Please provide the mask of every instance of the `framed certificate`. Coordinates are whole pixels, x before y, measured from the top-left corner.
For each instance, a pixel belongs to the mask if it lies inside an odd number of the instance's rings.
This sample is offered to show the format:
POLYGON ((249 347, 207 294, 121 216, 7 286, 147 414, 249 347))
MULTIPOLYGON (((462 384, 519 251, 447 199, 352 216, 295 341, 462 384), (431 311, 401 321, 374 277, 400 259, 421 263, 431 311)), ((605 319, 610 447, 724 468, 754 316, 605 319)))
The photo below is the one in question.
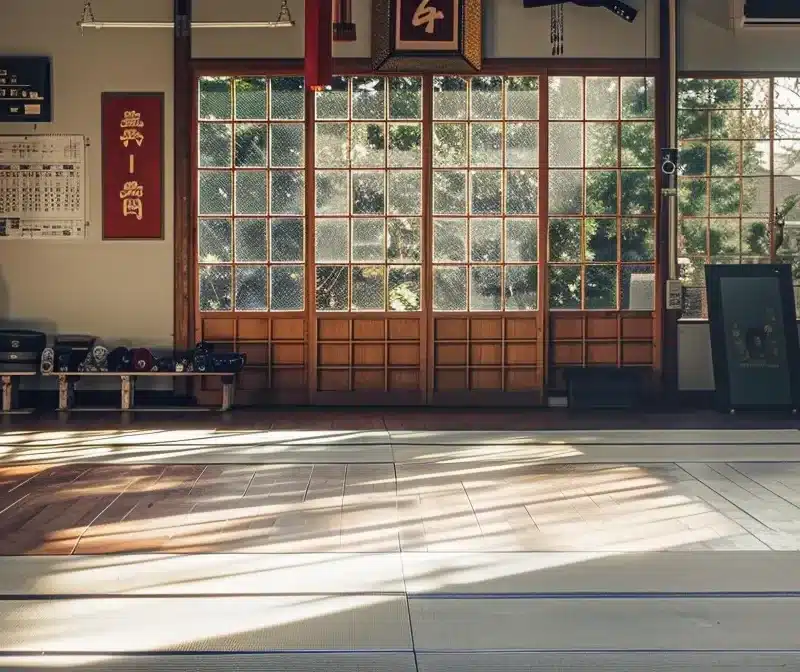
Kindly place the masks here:
POLYGON ((481 70, 482 62, 482 0, 373 0, 373 13, 372 62, 374 69, 380 71, 466 72, 481 70))

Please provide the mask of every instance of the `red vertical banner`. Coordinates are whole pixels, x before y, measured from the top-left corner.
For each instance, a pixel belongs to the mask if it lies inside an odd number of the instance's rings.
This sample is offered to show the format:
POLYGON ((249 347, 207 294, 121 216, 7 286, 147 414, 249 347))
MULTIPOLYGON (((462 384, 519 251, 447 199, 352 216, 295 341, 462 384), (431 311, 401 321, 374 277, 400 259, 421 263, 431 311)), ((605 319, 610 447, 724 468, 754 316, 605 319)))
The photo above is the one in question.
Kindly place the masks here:
POLYGON ((159 93, 103 93, 101 98, 102 156, 103 239, 131 240, 164 239, 164 95, 159 93))

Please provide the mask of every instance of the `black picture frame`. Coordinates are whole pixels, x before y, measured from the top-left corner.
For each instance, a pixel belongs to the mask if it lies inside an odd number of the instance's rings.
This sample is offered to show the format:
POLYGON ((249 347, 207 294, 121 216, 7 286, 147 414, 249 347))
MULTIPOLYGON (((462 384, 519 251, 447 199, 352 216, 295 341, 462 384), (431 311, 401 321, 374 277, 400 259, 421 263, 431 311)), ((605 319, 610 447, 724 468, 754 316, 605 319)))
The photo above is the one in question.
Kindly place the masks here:
POLYGON ((52 59, 47 56, 13 56, 2 54, 0 58, 0 88, 3 94, 0 98, 0 123, 49 123, 53 121, 52 70, 52 59), (12 98, 11 94, 18 90, 23 90, 27 93, 35 92, 39 95, 35 98, 12 98))
POLYGON ((723 411, 750 410, 795 410, 800 407, 800 349, 791 266, 787 264, 710 264, 705 267, 706 289, 717 407, 723 411), (749 312, 752 317, 741 317, 749 312), (751 348, 750 341, 758 345, 751 348))

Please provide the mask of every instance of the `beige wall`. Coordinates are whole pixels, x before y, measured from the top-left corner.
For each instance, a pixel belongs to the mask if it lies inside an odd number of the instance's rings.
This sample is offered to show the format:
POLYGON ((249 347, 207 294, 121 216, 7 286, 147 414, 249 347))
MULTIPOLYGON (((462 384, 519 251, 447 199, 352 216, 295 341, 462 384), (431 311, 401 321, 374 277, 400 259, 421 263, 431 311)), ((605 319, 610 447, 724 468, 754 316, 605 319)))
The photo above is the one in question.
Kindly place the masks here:
MULTIPOLYGON (((626 0, 641 12, 635 24, 627 24, 605 10, 565 4, 565 57, 584 58, 629 58, 656 57, 658 53, 658 0, 626 0)), ((484 0, 484 23, 485 57, 490 58, 551 58, 550 33, 550 12, 548 8, 524 9, 521 0, 484 0)), ((193 36, 193 56, 201 58, 303 58, 303 20, 302 1, 289 0, 289 6, 297 23, 296 30, 197 30, 193 36)), ((200 21, 270 20, 275 18, 279 4, 276 0, 194 0, 194 19, 200 21)), ((357 43, 335 45, 334 55, 338 57, 370 57, 370 0, 353 0, 353 8, 358 34, 357 43)))
MULTIPOLYGON (((0 124, 0 134, 52 133, 83 134, 89 138, 88 163, 88 238, 82 242, 0 240, 0 321, 41 328, 49 332, 90 333, 113 343, 122 342, 171 346, 173 326, 172 215, 173 174, 172 153, 172 35, 170 31, 92 31, 82 36, 76 26, 84 0, 2 0, 0 11, 0 51, 9 54, 47 55, 53 58, 54 123, 37 126, 30 124, 0 124), (100 97, 102 91, 148 91, 165 93, 165 240, 149 242, 102 242, 101 209, 100 97)), ((95 0, 97 19, 171 19, 171 0, 139 0, 135 3, 95 0)))
POLYGON ((737 14, 736 5, 742 5, 742 0, 679 0, 680 33, 679 66, 681 70, 714 70, 735 72, 750 71, 800 71, 800 29, 732 29, 732 17, 737 14))

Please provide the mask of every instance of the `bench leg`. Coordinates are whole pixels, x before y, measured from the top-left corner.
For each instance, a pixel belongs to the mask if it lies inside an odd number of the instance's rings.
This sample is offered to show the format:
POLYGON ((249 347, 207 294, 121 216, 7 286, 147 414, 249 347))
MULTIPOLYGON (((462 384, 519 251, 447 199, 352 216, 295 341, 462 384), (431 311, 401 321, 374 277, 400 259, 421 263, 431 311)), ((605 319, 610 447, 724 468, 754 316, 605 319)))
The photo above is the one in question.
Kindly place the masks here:
POLYGON ((120 377, 121 383, 121 408, 126 411, 132 409, 134 404, 134 399, 135 385, 133 377, 124 375, 120 377))
POLYGON ((235 390, 235 384, 236 380, 235 376, 224 376, 222 379, 222 402, 221 411, 225 412, 231 410, 234 404, 235 390))
POLYGON ((17 388, 16 383, 16 378, 9 375, 2 375, 2 412, 9 412, 14 410, 15 405, 17 388))
POLYGON ((67 411, 71 409, 74 403, 74 398, 75 382, 67 375, 59 375, 58 385, 59 391, 59 402, 58 411, 67 411))

